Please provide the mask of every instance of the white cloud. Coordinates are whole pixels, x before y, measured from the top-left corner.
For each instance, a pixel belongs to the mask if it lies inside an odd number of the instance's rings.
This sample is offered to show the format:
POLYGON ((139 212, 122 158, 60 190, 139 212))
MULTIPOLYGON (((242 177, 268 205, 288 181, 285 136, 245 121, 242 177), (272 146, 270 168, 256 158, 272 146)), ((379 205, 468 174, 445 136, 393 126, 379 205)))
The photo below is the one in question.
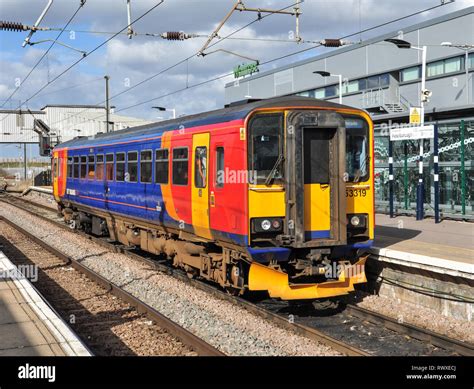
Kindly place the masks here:
MULTIPOLYGON (((48 103, 95 104, 104 100, 104 83, 90 81, 106 74, 111 75, 111 95, 128 90, 127 81, 132 86, 198 51, 205 39, 195 39, 182 42, 171 42, 157 38, 137 36, 130 40, 123 36, 113 40, 47 88, 44 93, 83 83, 79 87, 51 94, 42 95, 30 102, 30 106, 37 108, 48 103)), ((307 0, 302 4, 301 29, 303 38, 313 40, 344 35, 432 6, 439 4, 439 0, 335 0, 307 0)), ((209 34, 234 3, 234 0, 189 0, 167 1, 133 27, 138 32, 186 31, 190 33, 209 34)), ((186 85, 186 78, 191 85, 225 73, 244 60, 224 53, 217 53, 201 58, 194 57, 188 61, 189 75, 185 63, 143 85, 123 94, 111 102, 118 109, 178 90, 186 85)), ((222 107, 225 81, 219 81, 122 112, 124 114, 152 118, 157 116, 150 107, 155 104, 178 108, 178 112, 187 114, 222 107)), ((21 49, 20 45, 26 34, 0 32, 0 40, 9 39, 8 52, 1 48, 0 69, 0 100, 7 97, 13 90, 15 77, 24 77, 49 44, 21 49)), ((117 31, 126 25, 125 1, 109 0, 89 0, 72 23, 73 30, 117 31)), ((50 79, 61 72, 81 56, 75 52, 55 45, 48 58, 48 63, 42 63, 14 99, 26 98, 48 81, 48 65, 50 79)), ((210 49, 224 48, 263 61, 307 47, 303 45, 251 41, 227 40, 210 49)), ((286 39, 295 26, 294 17, 273 15, 240 32, 235 36, 286 39)), ((2 0, 0 7, 3 19, 33 24, 46 2, 34 0, 2 0)), ((42 24, 61 28, 77 7, 78 1, 56 0, 42 24)), ((417 22, 471 5, 470 1, 458 1, 435 11, 391 25, 383 30, 363 35, 364 39, 379 33, 396 30, 417 22)), ((73 42, 66 33, 60 40, 77 48, 90 50, 111 35, 91 35, 77 32, 73 42)), ((255 19, 256 15, 248 13, 235 13, 220 33, 225 35, 255 19)), ((246 0, 245 4, 250 7, 280 8, 292 4, 295 0, 246 0)), ((156 0, 133 0, 132 5, 134 19, 155 4, 156 0)), ((46 39, 57 35, 39 32, 34 35, 36 40, 46 39)), ((294 61, 301 57, 296 56, 279 63, 294 61)), ((270 63, 266 68, 275 67, 277 63, 270 63)), ((313 55, 318 52, 314 50, 305 55, 313 55)))

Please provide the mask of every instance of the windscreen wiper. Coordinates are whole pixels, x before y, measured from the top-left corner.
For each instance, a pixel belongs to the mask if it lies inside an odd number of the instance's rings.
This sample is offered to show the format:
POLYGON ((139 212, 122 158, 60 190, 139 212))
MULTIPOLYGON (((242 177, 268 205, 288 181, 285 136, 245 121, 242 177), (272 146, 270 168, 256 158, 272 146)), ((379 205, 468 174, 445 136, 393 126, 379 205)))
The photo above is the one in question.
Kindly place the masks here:
POLYGON ((279 154, 279 155, 272 169, 269 173, 265 181, 265 185, 269 185, 275 174, 280 164, 283 162, 284 158, 283 154, 279 154))

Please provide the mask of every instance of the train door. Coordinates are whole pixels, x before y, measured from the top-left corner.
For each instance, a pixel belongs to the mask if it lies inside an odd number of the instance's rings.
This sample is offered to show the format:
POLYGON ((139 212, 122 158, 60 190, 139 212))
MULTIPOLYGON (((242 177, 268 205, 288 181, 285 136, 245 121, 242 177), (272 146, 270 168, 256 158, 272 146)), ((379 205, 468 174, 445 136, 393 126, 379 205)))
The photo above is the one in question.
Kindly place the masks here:
POLYGON ((59 154, 56 150, 53 154, 52 161, 52 169, 53 183, 52 181, 53 187, 53 194, 56 200, 59 201, 59 154))
POLYGON ((332 128, 303 128, 303 164, 304 174, 303 178, 304 182, 304 227, 306 240, 331 237, 331 193, 335 186, 331 184, 331 173, 334 169, 335 162, 330 149, 331 144, 334 140, 336 131, 332 128))
POLYGON ((209 223, 209 176, 208 172, 209 162, 209 153, 210 133, 193 134, 193 144, 192 183, 192 222, 195 234, 202 237, 212 239, 209 223))
POLYGON ((345 165, 345 126, 343 117, 335 112, 315 111, 297 112, 289 114, 287 126, 293 129, 287 136, 287 146, 288 158, 286 162, 288 171, 287 196, 287 217, 294 222, 294 229, 288 230, 289 234, 294 236, 295 243, 302 247, 314 247, 330 245, 345 244, 346 240, 345 199, 345 185, 344 181, 345 165))

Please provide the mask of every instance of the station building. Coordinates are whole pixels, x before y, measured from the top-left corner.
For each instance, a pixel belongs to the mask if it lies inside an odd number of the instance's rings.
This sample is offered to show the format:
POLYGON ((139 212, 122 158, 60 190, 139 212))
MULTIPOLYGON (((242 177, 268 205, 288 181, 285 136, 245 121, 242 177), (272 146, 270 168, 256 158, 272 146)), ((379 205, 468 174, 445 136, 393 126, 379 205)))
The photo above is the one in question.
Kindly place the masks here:
MULTIPOLYGON (((376 204, 379 211, 384 212, 388 210, 388 149, 389 137, 388 126, 408 123, 410 107, 420 106, 422 53, 419 49, 401 49, 385 40, 391 38, 403 39, 416 47, 427 46, 426 88, 433 92, 429 102, 425 106, 425 124, 437 124, 439 133, 440 209, 445 217, 474 219, 474 168, 472 159, 474 146, 474 6, 396 31, 346 46, 279 68, 255 74, 227 84, 225 88, 226 104, 251 98, 255 99, 289 95, 307 96, 334 102, 339 102, 339 77, 323 77, 313 72, 323 71, 343 77, 342 104, 364 109, 372 115, 375 126, 376 180, 376 204), (460 158, 464 152, 464 165, 460 158), (460 143, 464 137, 464 148, 460 143)), ((397 213, 415 213, 419 146, 419 140, 394 141, 395 206, 397 213)), ((433 156, 433 139, 424 139, 424 153, 425 213, 432 214, 434 201, 433 156)))
MULTIPOLYGON (((72 139, 78 136, 91 136, 101 132, 106 132, 106 110, 104 106, 88 105, 47 105, 39 110, 0 110, 0 143, 15 143, 20 144, 27 143, 38 144, 38 134, 33 130, 35 119, 43 121, 51 130, 51 136, 53 144, 61 143, 72 139)), ((110 130, 115 131, 140 125, 149 124, 150 122, 137 118, 118 115, 111 111, 109 118, 110 130)))

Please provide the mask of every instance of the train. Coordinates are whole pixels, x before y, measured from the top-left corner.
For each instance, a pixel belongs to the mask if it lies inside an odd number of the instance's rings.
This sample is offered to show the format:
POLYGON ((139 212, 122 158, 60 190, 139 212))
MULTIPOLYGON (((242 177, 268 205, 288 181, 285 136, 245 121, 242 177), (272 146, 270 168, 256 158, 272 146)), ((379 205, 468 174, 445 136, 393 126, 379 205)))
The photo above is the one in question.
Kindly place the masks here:
POLYGON ((374 155, 373 122, 364 110, 307 97, 292 96, 233 103, 221 109, 113 132, 75 138, 56 146, 52 151, 53 193, 60 213, 69 227, 165 258, 174 266, 183 269, 189 276, 215 283, 232 294, 265 292, 274 299, 321 301, 354 292, 354 285, 366 283, 365 263, 374 239, 374 155))

